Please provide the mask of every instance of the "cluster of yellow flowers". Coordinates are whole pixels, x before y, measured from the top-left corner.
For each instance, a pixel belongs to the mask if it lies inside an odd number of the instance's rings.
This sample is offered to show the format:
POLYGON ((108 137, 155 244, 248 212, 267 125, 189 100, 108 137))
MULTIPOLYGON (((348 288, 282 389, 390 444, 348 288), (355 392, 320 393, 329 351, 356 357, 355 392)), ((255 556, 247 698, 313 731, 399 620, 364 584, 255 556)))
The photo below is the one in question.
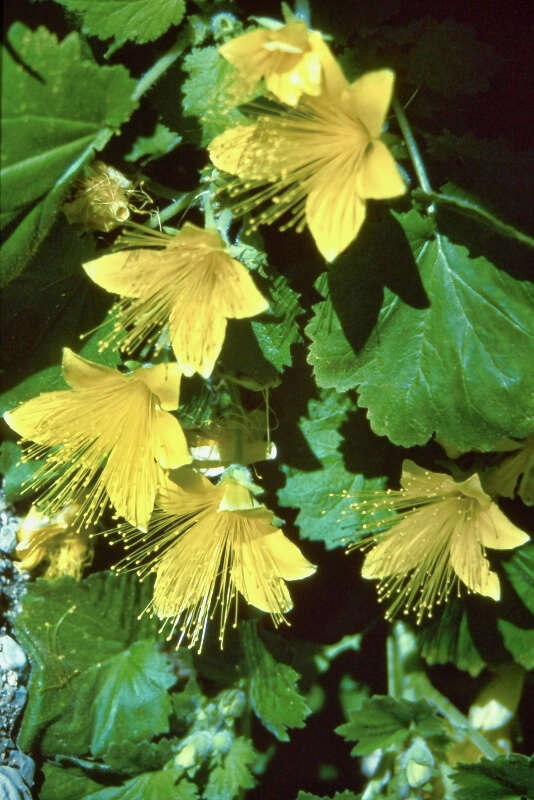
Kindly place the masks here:
MULTIPOLYGON (((47 558, 52 576, 62 571, 81 574, 70 562, 86 563, 91 557, 85 532, 98 521, 109 505, 124 520, 115 531, 129 552, 116 569, 135 570, 141 578, 155 572, 154 597, 148 609, 193 646, 201 647, 208 620, 219 610, 221 644, 228 619, 236 620, 239 594, 250 604, 269 613, 277 625, 292 605, 285 581, 308 577, 316 569, 274 523, 273 513, 256 500, 246 469, 229 467, 216 485, 201 472, 208 465, 249 464, 269 457, 269 446, 251 419, 244 431, 232 424, 186 435, 177 417, 182 375, 210 378, 224 342, 227 319, 251 318, 269 308, 244 265, 232 257, 218 232, 186 222, 174 236, 133 225, 126 238, 129 249, 107 254, 83 266, 96 284, 120 296, 112 311, 114 323, 100 347, 118 346, 123 353, 134 353, 148 342, 156 355, 165 348, 176 360, 122 372, 63 350, 63 376, 70 389, 42 394, 4 415, 9 425, 23 438, 27 458, 44 458, 33 483, 41 492, 38 503, 49 519, 32 510, 22 529, 18 551, 22 566, 32 568, 47 558)), ((325 259, 331 261, 357 236, 365 217, 366 199, 396 197, 405 191, 404 181, 380 136, 391 99, 394 76, 388 69, 371 72, 349 84, 321 35, 297 20, 244 34, 220 48, 247 86, 264 78, 267 89, 281 103, 260 114, 254 123, 231 128, 211 142, 210 156, 216 167, 234 176, 226 184, 231 195, 242 197, 235 209, 239 214, 267 205, 251 224, 275 221, 284 214, 299 231, 307 225, 325 259)), ((396 595, 388 614, 415 609, 419 618, 448 597, 453 585, 462 583, 472 591, 498 599, 500 582, 485 558, 484 548, 514 548, 529 538, 507 520, 474 476, 459 483, 406 462, 400 491, 380 493, 355 504, 371 520, 363 524, 364 538, 355 546, 372 545, 364 564, 363 577, 379 578, 384 596, 396 595)), ((109 197, 115 222, 128 216, 127 187, 109 197)), ((108 186, 109 172, 98 166, 91 179, 95 187, 108 186)), ((71 205, 69 213, 87 222, 85 211, 71 205)))

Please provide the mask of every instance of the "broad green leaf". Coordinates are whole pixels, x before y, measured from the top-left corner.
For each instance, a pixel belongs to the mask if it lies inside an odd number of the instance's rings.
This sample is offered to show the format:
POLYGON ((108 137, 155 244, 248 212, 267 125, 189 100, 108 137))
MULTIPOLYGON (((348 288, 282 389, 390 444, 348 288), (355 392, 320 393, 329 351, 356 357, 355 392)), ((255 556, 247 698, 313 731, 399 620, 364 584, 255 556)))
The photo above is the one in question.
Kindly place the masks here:
POLYGON ((534 615, 534 543, 529 543, 513 552, 510 558, 502 562, 502 566, 507 576, 515 591, 520 598, 527 609, 534 615))
POLYGON ((438 618, 424 625, 418 636, 422 655, 429 665, 453 663, 460 669, 466 671, 475 678, 485 666, 485 662, 478 650, 470 632, 468 613, 461 602, 452 597, 445 605, 438 618))
POLYGON ((219 762, 211 770, 207 784, 202 797, 206 800, 234 800, 242 789, 251 789, 255 785, 255 781, 250 771, 250 767, 256 762, 257 756, 251 741, 244 737, 239 737, 234 740, 231 748, 225 755, 221 756, 219 762))
POLYGON ((242 623, 240 630, 242 647, 244 656, 244 668, 250 683, 250 699, 253 710, 265 726, 269 730, 281 741, 289 741, 287 729, 291 727, 302 728, 310 710, 303 697, 299 694, 297 686, 300 675, 291 667, 276 661, 261 641, 255 623, 242 623))
POLYGON ((172 152, 182 141, 182 137, 169 129, 168 127, 161 123, 157 123, 151 136, 140 136, 135 140, 132 148, 129 153, 125 156, 125 160, 131 162, 140 161, 144 164, 148 163, 154 159, 172 152))
POLYGON ((351 752, 352 755, 368 755, 378 748, 384 749, 394 744, 400 744, 411 734, 419 735, 423 738, 442 737, 445 729, 441 720, 426 701, 418 701, 414 702, 404 699, 397 700, 391 697, 377 695, 363 702, 359 710, 353 712, 350 721, 334 729, 347 740, 358 742, 351 752))
MULTIPOLYGON (((339 431, 341 426, 347 423, 352 404, 349 396, 324 391, 319 400, 310 400, 308 406, 308 417, 299 419, 299 427, 309 448, 312 463, 309 471, 284 465, 282 468, 287 478, 286 485, 277 493, 280 505, 299 508, 299 512, 296 520, 302 538, 323 541, 328 550, 346 544, 360 517, 351 507, 356 494, 364 490, 375 490, 384 487, 384 478, 367 478, 360 472, 351 472, 345 467, 343 454, 339 450, 343 438, 339 431)), ((379 454, 382 447, 380 441, 370 433, 361 415, 352 422, 351 439, 366 452, 365 445, 374 446, 379 454)), ((369 466, 373 466, 375 455, 369 457, 369 466)), ((367 468, 363 462, 360 469, 367 468)))
POLYGON ((168 658, 159 652, 155 637, 155 623, 145 617, 138 621, 137 616, 147 603, 151 588, 140 585, 134 576, 118 577, 110 573, 97 573, 80 582, 65 577, 52 582, 41 579, 32 584, 24 598, 23 608, 16 621, 17 635, 30 657, 32 670, 29 698, 19 736, 20 746, 28 750, 38 736, 43 754, 62 753, 76 755, 101 755, 115 743, 128 739, 135 741, 167 732, 171 703, 166 690, 175 680, 168 670, 168 658))
POLYGON ((522 800, 534 797, 534 757, 528 758, 523 755, 513 753, 508 756, 500 756, 491 761, 485 758, 475 764, 458 764, 452 775, 452 779, 457 788, 455 792, 455 800, 472 800, 477 797, 486 800, 522 800))
MULTIPOLYGON (((147 739, 139 741, 124 740, 116 742, 103 754, 102 759, 116 772, 129 775, 161 769, 173 756, 179 749, 180 739, 174 738, 161 738, 156 742, 152 742, 147 739)), ((174 695, 171 695, 171 703, 174 695)))
POLYGON ((103 39, 114 37, 119 42, 132 40, 140 44, 159 38, 168 28, 181 22, 185 12, 185 0, 57 0, 66 8, 81 15, 85 32, 103 39))
POLYGON ((64 768, 47 760, 43 765, 44 781, 39 796, 39 800, 84 800, 90 794, 100 789, 101 785, 94 780, 86 776, 84 772, 78 768, 64 768))
POLYGON ((515 661, 527 670, 534 669, 534 625, 528 628, 524 628, 520 627, 514 623, 505 619, 498 619, 498 628, 502 635, 505 647, 513 656, 515 661))
MULTIPOLYGON (((20 446, 10 441, 4 441, 0 446, 0 472, 4 477, 3 487, 5 499, 8 503, 15 503, 21 498, 25 487, 31 479, 40 462, 21 462, 22 451, 20 446)), ((31 497, 31 493, 24 493, 25 498, 31 497)))
POLYGON ((341 792, 337 792, 332 796, 319 796, 308 792, 300 791, 295 800, 358 800, 362 797, 361 793, 357 795, 350 790, 346 790, 341 792))
MULTIPOLYGON (((463 450, 475 449, 490 450, 504 436, 526 437, 534 425, 534 372, 528 367, 534 357, 534 322, 531 311, 534 300, 534 285, 515 280, 482 257, 472 259, 463 247, 454 244, 442 235, 433 235, 429 222, 413 211, 399 217, 409 239, 427 299, 426 306, 411 305, 389 290, 385 291, 374 329, 367 332, 367 341, 358 340, 358 353, 345 336, 344 358, 354 366, 342 389, 358 387, 360 405, 366 408, 373 431, 404 447, 425 443, 434 434, 463 450)), ((329 327, 316 324, 306 332, 314 338, 309 358, 314 367, 319 386, 336 386, 340 359, 340 335, 329 362, 329 327)), ((343 270, 343 283, 335 286, 337 310, 342 325, 357 298, 358 264, 353 264, 353 281, 348 270, 343 270)), ((362 333, 361 329, 348 334, 354 341, 362 333)))
POLYGON ((270 303, 269 312, 262 316, 261 320, 252 320, 251 325, 263 355, 279 372, 292 363, 291 346, 300 340, 300 334, 296 318, 304 312, 298 301, 298 294, 292 290, 286 278, 280 275, 275 275, 272 279, 266 293, 270 303))
POLYGON ((100 67, 82 53, 80 36, 72 32, 61 42, 42 26, 34 32, 17 22, 12 25, 8 33, 9 49, 3 48, 3 66, 2 177, 5 214, 12 220, 17 219, 16 227, 11 230, 5 243, 1 285, 7 284, 22 271, 49 231, 70 184, 82 168, 94 155, 94 151, 102 148, 116 129, 130 116, 136 105, 131 96, 135 85, 123 66, 100 67))
POLYGON ((156 772, 150 772, 135 777, 125 782, 122 786, 103 788, 86 796, 83 800, 172 800, 198 800, 197 786, 186 779, 178 779, 175 770, 163 770, 156 772))

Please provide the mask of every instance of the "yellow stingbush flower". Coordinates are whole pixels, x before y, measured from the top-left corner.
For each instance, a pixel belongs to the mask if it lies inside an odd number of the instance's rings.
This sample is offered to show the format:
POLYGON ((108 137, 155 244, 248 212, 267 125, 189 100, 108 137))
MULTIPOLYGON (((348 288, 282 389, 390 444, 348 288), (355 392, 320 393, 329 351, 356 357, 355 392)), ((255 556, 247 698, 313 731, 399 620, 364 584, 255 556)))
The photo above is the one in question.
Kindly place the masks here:
POLYGON ((285 581, 305 578, 315 572, 315 567, 303 557, 299 549, 273 524, 273 513, 255 500, 248 488, 232 477, 224 477, 216 487, 209 480, 190 468, 184 468, 176 475, 178 484, 168 481, 158 495, 148 534, 137 531, 125 525, 118 528, 130 552, 116 567, 118 571, 134 569, 142 580, 149 573, 156 573, 153 599, 148 608, 164 621, 163 628, 170 620, 171 628, 168 638, 172 637, 176 629, 180 630, 179 644, 186 638, 191 646, 201 648, 208 620, 213 617, 218 609, 221 647, 226 625, 233 605, 233 625, 237 625, 238 593, 251 605, 270 613, 275 625, 285 621, 285 613, 293 607, 285 581))
POLYGON ((110 500, 118 513, 135 525, 145 529, 153 508, 157 489, 164 476, 163 468, 174 468, 189 463, 191 459, 180 423, 169 411, 178 408, 181 375, 176 364, 162 364, 125 374, 85 359, 65 348, 63 352, 63 375, 71 390, 45 393, 4 414, 4 419, 24 440, 36 443, 26 448, 25 458, 47 458, 37 471, 32 485, 38 488, 48 484, 38 503, 49 513, 60 510, 69 503, 79 504, 79 521, 87 526, 101 515, 110 500))
POLYGON ((62 209, 70 224, 79 224, 83 230, 108 232, 124 224, 130 218, 130 210, 141 212, 144 206, 152 200, 145 192, 135 188, 131 181, 118 170, 96 159, 88 170, 88 174, 77 181, 74 188, 74 194, 71 200, 63 204, 62 209), (134 200, 142 201, 140 207, 134 206, 134 200))
POLYGON ((93 548, 87 533, 73 528, 79 509, 76 504, 70 504, 57 514, 49 516, 41 512, 33 505, 17 530, 16 564, 19 569, 33 570, 41 565, 46 565, 42 574, 44 578, 53 579, 66 574, 80 580, 85 567, 91 564, 93 557, 93 548))
POLYGON ((115 325, 109 337, 101 343, 103 349, 119 339, 121 351, 131 352, 147 341, 161 347, 161 333, 168 325, 170 340, 179 366, 184 375, 191 376, 197 371, 205 378, 209 377, 222 347, 228 318, 245 318, 257 315, 268 308, 268 303, 256 288, 246 268, 230 256, 222 239, 215 230, 205 230, 186 222, 180 232, 173 236, 148 229, 139 234, 128 232, 127 241, 147 249, 126 250, 103 256, 84 265, 84 269, 93 281, 108 291, 122 296, 115 308, 115 325), (121 339, 124 328, 129 332, 121 339))
POLYGON ((392 619, 401 609, 406 613, 416 611, 418 623, 425 614, 431 618, 434 606, 447 600, 453 587, 463 584, 471 591, 496 600, 500 600, 500 583, 497 574, 491 570, 485 555, 485 548, 508 549, 517 547, 529 540, 528 535, 512 524, 483 490, 476 474, 458 483, 449 475, 425 470, 409 460, 404 460, 400 490, 372 493, 372 498, 359 500, 353 506, 361 514, 370 515, 371 519, 360 527, 373 533, 348 548, 373 546, 366 556, 362 569, 362 577, 379 580, 379 593, 381 600, 396 595, 385 616, 392 619))
POLYGON ((516 492, 524 503, 529 506, 534 505, 534 433, 522 442, 518 442, 511 439, 505 440, 498 449, 502 451, 515 451, 495 467, 491 468, 484 476, 484 486, 489 493, 511 498, 515 497, 516 492))
POLYGON ((262 223, 270 224, 289 213, 289 219, 280 230, 295 226, 299 232, 308 226, 322 255, 329 263, 356 238, 365 218, 367 200, 395 197, 404 193, 405 186, 389 149, 379 140, 393 91, 394 73, 386 69, 367 73, 350 85, 326 44, 319 39, 315 45, 323 67, 323 89, 320 96, 303 95, 298 105, 261 113, 254 124, 237 126, 216 137, 209 146, 210 159, 217 168, 237 177, 226 185, 231 197, 240 197, 233 210, 241 216, 270 201, 270 205, 250 221, 252 229, 262 223))
POLYGON ((246 33, 231 40, 219 47, 219 53, 236 68, 247 89, 264 77, 268 90, 284 103, 295 107, 303 93, 316 96, 320 94, 322 73, 320 54, 316 44, 323 39, 318 32, 310 32, 305 23, 301 21, 292 21, 275 29, 262 28, 246 33))

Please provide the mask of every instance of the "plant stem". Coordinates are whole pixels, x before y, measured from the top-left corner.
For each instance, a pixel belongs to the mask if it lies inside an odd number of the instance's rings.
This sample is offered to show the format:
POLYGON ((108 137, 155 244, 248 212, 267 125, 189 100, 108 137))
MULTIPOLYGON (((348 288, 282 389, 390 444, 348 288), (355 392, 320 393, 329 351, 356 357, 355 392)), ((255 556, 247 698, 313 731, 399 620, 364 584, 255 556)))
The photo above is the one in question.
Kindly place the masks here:
POLYGON ((471 725, 469 721, 456 707, 452 702, 438 691, 432 684, 426 675, 422 673, 415 673, 409 677, 409 684, 411 688, 415 689, 419 697, 426 699, 442 713, 454 727, 459 727, 465 730, 467 736, 471 741, 487 758, 492 760, 498 757, 499 753, 487 740, 482 734, 471 725))
POLYGON ((183 52, 189 43, 189 30, 187 27, 179 36, 174 45, 162 56, 156 61, 153 65, 138 81, 135 89, 133 93, 133 99, 138 100, 148 91, 183 52))
MULTIPOLYGON (((428 194, 433 192, 419 150, 403 108, 398 99, 394 98, 392 105, 400 128, 402 133, 419 183, 424 192, 428 194)), ((434 208, 433 205, 429 207, 429 211, 433 212, 434 208)))
POLYGON ((534 247, 534 238, 529 236, 511 225, 504 222, 485 209, 467 199, 462 198, 437 192, 429 192, 415 188, 413 195, 416 199, 420 199, 448 206, 460 213, 464 214, 473 218, 482 224, 492 228, 499 234, 505 237, 512 238, 530 247, 534 247))

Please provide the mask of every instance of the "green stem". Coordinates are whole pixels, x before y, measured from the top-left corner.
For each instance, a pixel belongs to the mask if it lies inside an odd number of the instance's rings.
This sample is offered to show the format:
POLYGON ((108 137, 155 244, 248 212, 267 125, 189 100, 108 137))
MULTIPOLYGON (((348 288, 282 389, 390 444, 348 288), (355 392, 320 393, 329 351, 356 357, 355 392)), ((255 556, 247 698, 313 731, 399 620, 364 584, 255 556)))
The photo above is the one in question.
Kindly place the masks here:
MULTIPOLYGON (((419 150, 403 108, 398 99, 394 98, 392 105, 394 111, 405 142, 420 185, 425 193, 432 193, 432 189, 419 150)), ((428 210, 433 212, 433 206, 428 210)))
POLYGON ((489 759, 493 760, 499 756, 498 752, 487 740, 482 734, 471 725, 467 717, 462 714, 451 701, 439 692, 432 684, 426 675, 420 673, 416 673, 408 677, 408 681, 411 688, 415 690, 420 698, 426 699, 442 713, 454 727, 460 727, 465 730, 467 736, 476 747, 489 759))
POLYGON ((133 93, 133 99, 138 100, 156 83, 163 74, 185 50, 190 40, 189 30, 186 28, 179 36, 174 45, 161 57, 154 64, 138 81, 135 89, 133 93))
POLYGON ((415 189, 412 193, 415 198, 448 206, 459 212, 476 219, 479 222, 492 228, 501 235, 509 238, 513 238, 522 243, 530 247, 534 247, 534 238, 529 236, 511 225, 504 222, 485 209, 466 199, 437 192, 415 189))

